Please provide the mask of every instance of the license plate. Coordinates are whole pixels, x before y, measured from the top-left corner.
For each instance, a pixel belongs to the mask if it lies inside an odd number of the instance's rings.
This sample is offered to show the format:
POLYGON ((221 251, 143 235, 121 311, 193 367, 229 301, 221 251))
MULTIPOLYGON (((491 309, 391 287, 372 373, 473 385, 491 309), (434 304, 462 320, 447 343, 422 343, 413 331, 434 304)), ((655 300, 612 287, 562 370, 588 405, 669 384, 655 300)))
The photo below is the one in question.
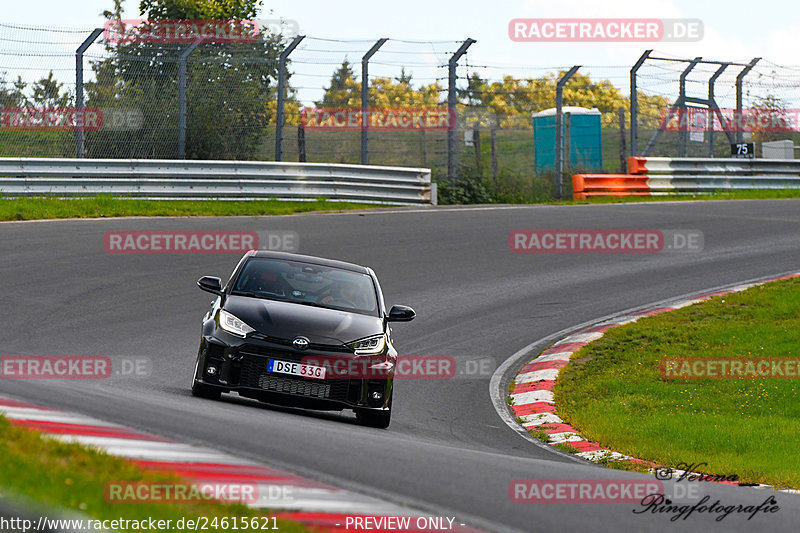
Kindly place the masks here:
POLYGON ((324 379, 326 369, 323 367, 309 365, 293 362, 289 362, 277 360, 269 360, 268 365, 268 371, 272 372, 292 375, 314 379, 324 379))

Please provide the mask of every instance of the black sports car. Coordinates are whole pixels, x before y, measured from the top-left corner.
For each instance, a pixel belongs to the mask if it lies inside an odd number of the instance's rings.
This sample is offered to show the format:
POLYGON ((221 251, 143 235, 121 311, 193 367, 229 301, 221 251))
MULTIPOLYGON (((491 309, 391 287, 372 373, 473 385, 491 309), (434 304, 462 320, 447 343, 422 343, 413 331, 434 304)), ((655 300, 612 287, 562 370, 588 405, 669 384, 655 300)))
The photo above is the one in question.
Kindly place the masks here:
POLYGON ((362 425, 385 428, 390 424, 393 379, 397 353, 392 345, 389 321, 411 321, 416 313, 409 307, 395 305, 387 313, 377 276, 370 268, 339 261, 286 253, 251 250, 243 256, 224 288, 219 277, 205 276, 196 282, 200 288, 218 296, 203 319, 202 336, 192 384, 192 395, 216 399, 225 391, 267 402, 317 409, 334 410, 353 409, 362 425))

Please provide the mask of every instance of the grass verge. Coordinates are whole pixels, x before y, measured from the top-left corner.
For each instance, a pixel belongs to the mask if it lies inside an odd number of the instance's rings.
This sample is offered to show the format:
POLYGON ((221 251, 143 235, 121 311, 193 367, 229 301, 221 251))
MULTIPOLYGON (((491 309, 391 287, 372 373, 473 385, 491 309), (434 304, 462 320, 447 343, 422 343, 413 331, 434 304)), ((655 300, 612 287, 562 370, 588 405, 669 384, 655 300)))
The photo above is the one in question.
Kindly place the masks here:
MULTIPOLYGON (((156 472, 145 471, 133 463, 84 446, 42 437, 40 433, 13 425, 4 417, 0 416, 0 456, 2 460, 0 471, 0 486, 3 492, 28 498, 41 504, 43 508, 72 509, 92 519, 169 520, 174 524, 181 518, 208 518, 210 524, 214 517, 236 517, 242 526, 240 517, 252 518, 267 515, 242 505, 212 503, 208 504, 180 505, 149 503, 121 504, 106 502, 104 490, 107 482, 144 481, 178 482, 179 478, 156 472)), ((300 524, 277 520, 278 531, 297 533, 310 531, 300 524)), ((121 531, 140 530, 136 528, 120 528, 121 531)))
POLYGON ((796 380, 752 379, 722 380, 667 380, 661 376, 659 367, 662 357, 800 357, 800 279, 794 278, 758 286, 742 292, 716 297, 708 301, 611 329, 601 338, 573 354, 571 362, 560 373, 554 390, 558 414, 590 440, 616 451, 666 466, 701 465, 696 471, 723 476, 737 476, 740 482, 769 484, 800 489, 800 456, 786 452, 795 447, 800 428, 800 389, 796 380))
POLYGON ((207 201, 173 200, 165 201, 130 199, 116 199, 109 196, 96 196, 76 199, 40 198, 0 198, 0 221, 72 218, 88 218, 138 216, 250 216, 283 215, 316 211, 336 211, 382 207, 376 205, 322 200, 299 202, 270 200, 264 201, 207 201))

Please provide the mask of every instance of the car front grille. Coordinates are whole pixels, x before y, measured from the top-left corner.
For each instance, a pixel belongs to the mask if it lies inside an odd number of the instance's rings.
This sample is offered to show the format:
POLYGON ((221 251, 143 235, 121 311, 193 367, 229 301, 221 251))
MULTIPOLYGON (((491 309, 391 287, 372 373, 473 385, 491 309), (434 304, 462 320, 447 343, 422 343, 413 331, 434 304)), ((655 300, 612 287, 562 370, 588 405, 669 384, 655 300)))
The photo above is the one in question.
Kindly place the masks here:
POLYGON ((240 379, 240 386, 259 389, 271 392, 287 393, 310 398, 328 399, 342 401, 348 401, 348 394, 350 381, 346 379, 309 379, 301 377, 271 372, 267 371, 267 366, 269 358, 245 353, 241 362, 240 379))
POLYGON ((331 387, 330 384, 310 382, 306 380, 289 377, 280 377, 270 373, 264 373, 258 379, 258 384, 260 388, 269 391, 281 392, 317 398, 330 398, 331 387))

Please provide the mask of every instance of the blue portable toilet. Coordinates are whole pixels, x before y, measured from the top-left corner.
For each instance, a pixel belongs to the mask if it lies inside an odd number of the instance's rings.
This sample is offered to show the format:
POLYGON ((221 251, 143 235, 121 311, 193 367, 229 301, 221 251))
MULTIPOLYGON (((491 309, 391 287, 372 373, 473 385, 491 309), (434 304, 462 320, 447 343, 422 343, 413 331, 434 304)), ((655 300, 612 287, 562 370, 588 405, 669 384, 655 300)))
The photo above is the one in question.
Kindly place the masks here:
MULTIPOLYGON (((565 105, 562 109, 562 137, 565 149, 569 144, 569 156, 564 152, 564 161, 565 167, 578 167, 585 171, 601 170, 603 165, 602 158, 601 114, 596 108, 590 109, 565 105), (567 143, 565 126, 567 113, 570 115, 570 139, 567 143)), ((552 108, 533 114, 535 169, 537 173, 547 170, 555 170, 555 119, 556 109, 552 108)))

